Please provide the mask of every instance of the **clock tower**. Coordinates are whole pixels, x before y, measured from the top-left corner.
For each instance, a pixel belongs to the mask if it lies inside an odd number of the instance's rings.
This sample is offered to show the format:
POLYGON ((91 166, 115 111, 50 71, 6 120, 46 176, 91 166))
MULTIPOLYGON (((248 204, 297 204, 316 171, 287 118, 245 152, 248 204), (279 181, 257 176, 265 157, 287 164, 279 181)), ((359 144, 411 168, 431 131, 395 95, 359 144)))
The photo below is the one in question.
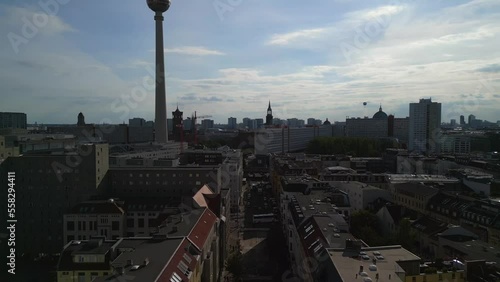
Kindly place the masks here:
POLYGON ((267 111, 266 120, 266 124, 267 126, 271 126, 272 124, 273 118, 272 111, 270 103, 270 100, 269 103, 267 111))

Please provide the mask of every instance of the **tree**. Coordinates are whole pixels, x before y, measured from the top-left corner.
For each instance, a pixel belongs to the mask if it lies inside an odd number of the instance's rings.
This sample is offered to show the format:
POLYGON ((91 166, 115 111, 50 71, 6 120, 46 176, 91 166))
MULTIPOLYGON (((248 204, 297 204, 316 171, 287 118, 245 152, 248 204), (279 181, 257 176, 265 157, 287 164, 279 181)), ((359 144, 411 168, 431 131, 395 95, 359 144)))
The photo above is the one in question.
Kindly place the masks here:
POLYGON ((411 229, 411 223, 409 219, 408 218, 404 218, 400 221, 396 237, 397 243, 401 245, 405 248, 411 251, 415 251, 414 248, 415 250, 414 244, 416 235, 415 234, 411 229))
POLYGON ((387 244, 388 240, 379 234, 378 229, 378 220, 375 214, 365 210, 361 210, 353 213, 350 219, 350 227, 352 235, 362 240, 371 246, 378 246, 387 244))

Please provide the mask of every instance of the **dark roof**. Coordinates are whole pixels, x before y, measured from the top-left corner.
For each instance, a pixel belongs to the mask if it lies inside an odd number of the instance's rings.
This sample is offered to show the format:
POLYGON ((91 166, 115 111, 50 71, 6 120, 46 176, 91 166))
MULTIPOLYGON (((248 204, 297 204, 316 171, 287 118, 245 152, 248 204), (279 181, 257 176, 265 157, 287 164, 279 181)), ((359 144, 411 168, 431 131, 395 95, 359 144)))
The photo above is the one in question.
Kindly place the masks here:
POLYGON ((91 201, 85 202, 78 204, 71 209, 71 213, 76 214, 124 214, 124 210, 118 203, 113 200, 108 200, 106 201, 91 201))
POLYGON ((448 224, 442 221, 429 217, 426 216, 419 219, 418 219, 412 223, 412 227, 429 236, 435 235, 438 233, 443 231, 447 229, 448 224))
POLYGON ((184 214, 180 213, 179 214, 171 215, 165 220, 158 232, 160 234, 171 236, 188 236, 191 232, 198 221, 202 214, 205 209, 193 209, 188 212, 184 214))
POLYGON ((392 218, 394 223, 397 224, 400 222, 403 217, 404 208, 398 205, 386 205, 387 210, 390 215, 392 218))
POLYGON ((219 194, 203 194, 204 197, 207 203, 209 209, 218 217, 222 216, 221 215, 221 195, 219 194))
POLYGON ((460 217, 462 213, 468 206, 472 204, 472 201, 456 196, 440 192, 434 196, 430 199, 427 208, 432 211, 452 218, 456 218, 460 217))
POLYGON ((388 117, 386 113, 382 111, 382 107, 380 105, 379 111, 377 112, 373 115, 373 119, 387 119, 388 117))
POLYGON ((411 182, 409 183, 398 183, 394 184, 394 187, 397 192, 403 194, 412 196, 412 197, 416 195, 423 196, 429 196, 434 194, 438 192, 440 190, 439 189, 419 183, 415 183, 411 182))
POLYGON ((94 240, 78 241, 74 240, 68 243, 63 250, 60 257, 57 267, 58 271, 85 270, 109 270, 111 266, 109 266, 112 247, 119 241, 115 240, 104 240, 92 239, 94 240), (79 263, 73 261, 73 255, 84 255, 86 254, 105 255, 105 261, 97 263, 79 263))
POLYGON ((368 205, 371 206, 371 207, 373 211, 378 212, 379 210, 387 205, 393 205, 393 202, 390 201, 380 197, 368 205))
POLYGON ((124 274, 120 276, 112 275, 105 277, 100 277, 92 282, 117 281, 126 281, 130 280, 139 281, 156 281, 157 278, 162 272, 182 243, 186 239, 182 238, 175 238, 155 239, 150 237, 148 238, 124 238, 116 247, 120 254, 112 263, 112 266, 125 266, 124 274), (135 270, 131 269, 133 265, 140 265, 139 269, 135 270), (146 259, 150 262, 144 266, 143 263, 146 259), (132 260, 132 265, 127 264, 128 260, 132 260))
POLYGON ((171 201, 165 198, 139 198, 135 197, 133 198, 125 198, 124 201, 125 201, 124 208, 126 212, 143 211, 165 211, 166 213, 173 214, 178 213, 178 206, 174 206, 170 203, 171 201))

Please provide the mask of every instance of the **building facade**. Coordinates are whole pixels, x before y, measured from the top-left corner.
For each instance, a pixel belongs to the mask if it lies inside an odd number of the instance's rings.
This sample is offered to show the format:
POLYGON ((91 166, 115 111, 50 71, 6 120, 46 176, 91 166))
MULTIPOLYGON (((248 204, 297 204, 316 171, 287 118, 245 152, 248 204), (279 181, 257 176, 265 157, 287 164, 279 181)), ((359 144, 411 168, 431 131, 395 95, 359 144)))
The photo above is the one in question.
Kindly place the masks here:
POLYGON ((430 154, 435 153, 439 153, 440 147, 439 142, 439 138, 441 122, 441 103, 434 102, 430 99, 420 99, 419 103, 410 103, 409 135, 408 139, 409 143, 408 149, 411 151, 430 154))
POLYGON ((0 112, 0 129, 5 128, 12 128, 27 129, 27 115, 24 113, 4 112, 0 112))
POLYGON ((108 160, 108 144, 93 143, 81 145, 71 151, 53 153, 27 154, 17 157, 10 157, 1 164, 1 171, 12 171, 20 173, 16 179, 16 218, 18 222, 16 226, 16 249, 19 254, 25 253, 36 256, 41 253, 56 253, 60 251, 63 245, 63 214, 77 204, 103 194, 106 189, 107 183, 106 175, 109 167, 108 160))

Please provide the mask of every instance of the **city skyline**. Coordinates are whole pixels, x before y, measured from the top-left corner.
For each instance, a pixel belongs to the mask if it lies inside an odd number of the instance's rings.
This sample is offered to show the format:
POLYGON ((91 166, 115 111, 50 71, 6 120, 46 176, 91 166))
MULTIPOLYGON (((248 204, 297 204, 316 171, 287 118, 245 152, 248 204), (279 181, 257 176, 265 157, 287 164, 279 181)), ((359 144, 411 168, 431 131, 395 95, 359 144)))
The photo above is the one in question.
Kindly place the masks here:
MULTIPOLYGON (((500 54, 498 43, 500 3, 496 1, 423 2, 405 1, 377 2, 339 1, 323 1, 312 6, 305 3, 232 1, 233 7, 225 1, 196 1, 197 10, 192 8, 192 3, 174 1, 164 21, 166 78, 168 98, 167 112, 178 104, 187 116, 196 111, 201 115, 212 115, 215 123, 226 123, 228 117, 265 118, 268 99, 272 104, 274 117, 284 119, 295 117, 306 120, 311 117, 343 122, 346 116, 356 117, 371 116, 381 103, 386 113, 401 117, 408 117, 408 104, 428 97, 443 104, 442 122, 473 114, 484 120, 497 121, 496 106, 499 100, 500 54)), ((120 123, 134 117, 154 120, 154 88, 142 86, 154 78, 154 26, 149 8, 141 1, 134 3, 88 1, 84 3, 73 1, 61 4, 55 8, 18 2, 0 5, 0 30, 7 38, 0 43, 2 69, 0 91, 10 98, 2 103, 0 111, 28 113, 28 123, 73 123, 77 113, 84 112, 88 123, 120 123), (118 16, 109 17, 111 6, 118 16)))

